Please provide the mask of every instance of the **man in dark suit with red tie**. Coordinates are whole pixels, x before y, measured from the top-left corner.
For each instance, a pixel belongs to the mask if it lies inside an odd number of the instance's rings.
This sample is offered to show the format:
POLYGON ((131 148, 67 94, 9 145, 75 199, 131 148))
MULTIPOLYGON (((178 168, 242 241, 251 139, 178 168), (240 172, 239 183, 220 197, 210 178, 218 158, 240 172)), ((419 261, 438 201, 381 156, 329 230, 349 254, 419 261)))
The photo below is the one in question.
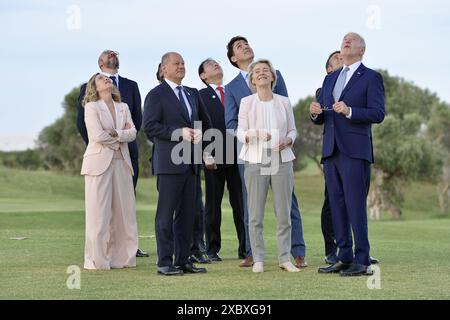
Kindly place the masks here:
POLYGON ((217 170, 204 170, 205 174, 206 197, 205 206, 206 211, 205 216, 205 232, 208 257, 213 261, 221 261, 221 257, 218 254, 221 248, 221 233, 220 229, 221 225, 222 213, 221 206, 224 193, 225 182, 226 182, 229 195, 229 200, 233 213, 233 218, 236 230, 239 245, 238 248, 238 256, 241 260, 245 258, 245 241, 244 214, 241 185, 241 181, 234 151, 234 136, 231 134, 227 136, 224 114, 224 100, 223 71, 220 65, 214 59, 206 59, 199 65, 198 72, 200 79, 208 86, 199 91, 200 97, 208 112, 211 118, 211 124, 212 128, 217 129, 223 140, 222 146, 214 150, 213 155, 217 166, 217 170), (233 155, 231 161, 227 161, 227 154, 233 155), (233 142, 227 146, 227 140, 233 142))
POLYGON ((317 102, 312 102, 310 106, 311 119, 316 124, 324 124, 324 130, 322 158, 331 211, 333 227, 337 245, 339 249, 338 262, 333 265, 319 268, 319 273, 339 273, 343 276, 368 275, 373 273, 370 267, 370 246, 368 236, 367 211, 366 203, 370 182, 370 165, 374 162, 371 127, 372 123, 381 123, 384 119, 385 114, 384 95, 384 88, 382 76, 377 72, 364 66, 361 61, 365 51, 365 40, 359 35, 355 33, 349 33, 344 37, 341 47, 341 54, 344 63, 343 67, 326 76, 317 102), (355 248, 353 252, 353 241, 349 236, 353 230, 355 248))
POLYGON ((148 138, 153 141, 153 172, 157 177, 158 200, 155 221, 158 261, 157 273, 165 276, 180 275, 187 273, 205 273, 207 269, 197 267, 189 260, 197 201, 196 197, 198 177, 202 155, 202 129, 207 130, 209 126, 208 116, 200 100, 198 90, 181 85, 182 81, 185 75, 185 68, 184 61, 181 55, 175 52, 169 52, 163 55, 161 62, 161 69, 164 79, 160 84, 149 92, 144 103, 144 131, 148 138), (206 127, 198 128, 200 120, 206 127))
MULTIPOLYGON (((121 97, 122 102, 126 103, 129 107, 133 122, 138 132, 140 130, 142 122, 142 113, 141 98, 138 86, 135 81, 122 77, 118 74, 119 64, 118 52, 111 50, 105 50, 100 55, 98 59, 98 65, 102 72, 104 74, 111 78, 115 86, 118 87, 121 97)), ((86 126, 84 119, 84 108, 82 105, 86 90, 86 84, 83 84, 80 89, 77 107, 77 127, 81 136, 87 145, 89 141, 87 133, 86 126)), ((138 160, 139 156, 138 149, 137 140, 128 143, 130 156, 134 172, 133 183, 135 190, 137 184, 139 172, 138 160)), ((148 253, 138 248, 136 255, 138 257, 149 257, 148 253)))

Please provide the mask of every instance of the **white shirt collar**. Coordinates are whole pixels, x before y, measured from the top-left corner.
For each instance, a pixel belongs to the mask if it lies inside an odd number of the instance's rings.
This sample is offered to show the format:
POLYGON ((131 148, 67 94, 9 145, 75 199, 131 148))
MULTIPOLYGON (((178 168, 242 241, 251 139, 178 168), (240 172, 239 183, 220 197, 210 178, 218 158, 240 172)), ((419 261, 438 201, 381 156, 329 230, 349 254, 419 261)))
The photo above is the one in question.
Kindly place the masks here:
POLYGON ((115 77, 116 83, 118 86, 119 84, 119 77, 118 73, 114 74, 110 74, 106 72, 102 71, 101 73, 106 76, 110 78, 111 77, 115 77))
POLYGON ((354 63, 349 66, 343 65, 341 72, 347 67, 349 68, 348 73, 347 71, 346 81, 344 86, 347 85, 347 84, 352 77, 355 72, 359 67, 362 63, 362 61, 361 60, 354 63))
POLYGON ((117 79, 119 75, 117 74, 119 73, 113 74, 112 74, 102 71, 101 73, 106 76, 109 77, 113 76, 117 79))
POLYGON ((347 68, 348 66, 349 70, 348 72, 352 74, 356 71, 361 64, 363 62, 360 60, 354 63, 349 66, 343 65, 343 70, 346 66, 347 68))
MULTIPOLYGON (((217 91, 217 89, 219 85, 217 85, 212 83, 208 85, 214 90, 217 91)), ((224 91, 225 91, 225 87, 222 85, 220 85, 224 91)))
POLYGON ((179 85, 172 81, 168 79, 164 79, 165 82, 166 80, 166 82, 172 89, 173 90, 177 89, 178 86, 182 86, 181 84, 179 85))

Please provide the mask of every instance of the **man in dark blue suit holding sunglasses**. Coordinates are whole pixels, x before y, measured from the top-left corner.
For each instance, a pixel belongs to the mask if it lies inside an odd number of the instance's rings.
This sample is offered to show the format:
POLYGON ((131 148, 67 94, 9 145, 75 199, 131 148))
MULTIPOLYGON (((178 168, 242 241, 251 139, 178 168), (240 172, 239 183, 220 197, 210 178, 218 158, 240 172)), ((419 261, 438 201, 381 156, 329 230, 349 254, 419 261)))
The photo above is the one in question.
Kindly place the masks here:
POLYGON ((316 124, 324 124, 324 131, 322 160, 324 167, 326 186, 328 191, 333 225, 337 244, 339 248, 338 262, 330 266, 319 268, 319 273, 339 273, 343 276, 364 275, 371 275, 370 263, 366 201, 370 183, 370 166, 373 161, 373 153, 371 123, 381 123, 385 117, 384 96, 384 88, 382 76, 375 71, 364 66, 361 61, 365 51, 365 41, 361 36, 355 33, 349 33, 344 37, 341 47, 341 53, 344 63, 343 67, 326 76, 317 102, 312 102, 310 106, 311 119, 316 124), (352 240, 348 235, 353 231, 355 246, 354 253, 352 240))

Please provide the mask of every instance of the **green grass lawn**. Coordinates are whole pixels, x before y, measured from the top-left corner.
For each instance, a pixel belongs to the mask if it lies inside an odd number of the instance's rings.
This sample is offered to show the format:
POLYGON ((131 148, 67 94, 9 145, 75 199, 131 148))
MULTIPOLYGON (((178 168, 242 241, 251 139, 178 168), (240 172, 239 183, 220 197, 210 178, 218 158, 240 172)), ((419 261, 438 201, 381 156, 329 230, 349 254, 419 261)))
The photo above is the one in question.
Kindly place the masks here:
POLYGON ((371 290, 367 288, 367 277, 343 278, 336 275, 319 275, 316 268, 323 264, 323 243, 320 227, 320 211, 323 198, 323 181, 321 175, 313 167, 296 175, 296 189, 301 205, 305 240, 307 244, 307 260, 311 266, 294 275, 278 269, 274 217, 271 205, 267 206, 265 225, 266 257, 264 274, 253 274, 249 268, 238 268, 237 243, 230 209, 227 200, 223 202, 222 248, 221 255, 225 261, 208 265, 208 274, 186 275, 182 277, 162 277, 156 275, 156 249, 154 235, 154 216, 157 196, 154 179, 140 179, 138 191, 138 222, 141 248, 150 252, 150 258, 139 258, 137 268, 106 271, 81 271, 81 290, 69 290, 66 286, 68 265, 83 266, 84 235, 84 186, 82 177, 69 177, 47 172, 30 172, 0 168, 0 299, 450 299, 450 219, 440 216, 434 185, 414 184, 407 188, 403 218, 395 221, 386 216, 379 222, 371 221, 369 229, 373 255, 381 260, 381 290, 371 290), (27 237, 23 240, 11 240, 15 237, 27 237))

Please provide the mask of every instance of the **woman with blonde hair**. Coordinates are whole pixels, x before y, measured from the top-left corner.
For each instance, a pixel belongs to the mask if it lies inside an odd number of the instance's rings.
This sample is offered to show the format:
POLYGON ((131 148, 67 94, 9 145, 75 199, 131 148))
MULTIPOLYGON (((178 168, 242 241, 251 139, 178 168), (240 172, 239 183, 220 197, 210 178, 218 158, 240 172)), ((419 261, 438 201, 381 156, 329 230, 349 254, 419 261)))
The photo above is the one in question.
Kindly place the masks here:
POLYGON ((249 224, 250 241, 254 262, 252 272, 264 272, 264 253, 263 225, 265 205, 269 186, 271 186, 273 195, 273 203, 277 224, 278 258, 280 268, 289 272, 296 272, 301 271, 290 262, 291 236, 291 220, 290 216, 294 181, 293 168, 293 162, 295 158, 292 148, 297 133, 292 108, 288 98, 271 92, 276 83, 276 72, 269 60, 258 60, 250 65, 249 70, 250 84, 256 88, 256 93, 242 99, 239 110, 237 135, 239 140, 244 144, 239 157, 245 161, 245 172, 244 176, 248 194, 249 224))
POLYGON ((83 159, 81 174, 85 176, 85 192, 86 232, 84 269, 105 269, 131 267, 136 266, 136 253, 138 246, 135 212, 135 198, 132 178, 134 174, 128 148, 128 143, 136 139, 136 130, 127 104, 121 102, 119 90, 112 84, 111 79, 101 73, 97 73, 92 76, 87 84, 86 93, 83 103, 85 110, 85 120, 89 141, 83 159))

